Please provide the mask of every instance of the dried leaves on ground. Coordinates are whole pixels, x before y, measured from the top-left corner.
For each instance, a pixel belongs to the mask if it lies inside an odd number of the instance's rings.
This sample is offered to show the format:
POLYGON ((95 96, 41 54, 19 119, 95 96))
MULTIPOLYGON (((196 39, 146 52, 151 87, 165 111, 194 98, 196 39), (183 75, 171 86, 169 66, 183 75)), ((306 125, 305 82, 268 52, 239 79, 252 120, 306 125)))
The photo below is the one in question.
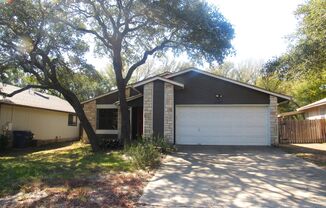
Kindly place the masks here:
POLYGON ((35 185, 34 190, 29 189, 27 193, 21 192, 13 196, 10 196, 0 199, 0 207, 54 207, 89 207, 93 208, 100 207, 135 207, 138 200, 147 181, 147 180, 152 174, 141 171, 133 173, 120 173, 101 175, 95 175, 92 177, 81 179, 74 179, 62 181, 53 186, 51 186, 40 184, 35 185))

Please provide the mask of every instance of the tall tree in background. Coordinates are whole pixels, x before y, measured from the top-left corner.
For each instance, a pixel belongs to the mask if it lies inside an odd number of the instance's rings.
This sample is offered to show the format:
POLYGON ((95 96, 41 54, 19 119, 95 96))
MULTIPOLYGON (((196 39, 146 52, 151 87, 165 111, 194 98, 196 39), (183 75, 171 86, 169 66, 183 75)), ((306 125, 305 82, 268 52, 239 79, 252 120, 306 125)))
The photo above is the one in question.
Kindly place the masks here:
POLYGON ((268 61, 263 68, 262 72, 266 80, 276 79, 275 73, 279 76, 276 78, 283 82, 279 86, 290 83, 291 83, 291 87, 281 87, 286 89, 287 93, 291 94, 299 105, 304 105, 326 97, 326 18, 325 13, 326 5, 326 1, 320 0, 311 0, 298 7, 297 11, 295 13, 299 21, 299 26, 296 33, 293 35, 292 44, 289 48, 288 52, 281 56, 268 61))
POLYGON ((77 77, 74 75, 81 74, 88 76, 92 76, 93 71, 83 58, 83 55, 88 47, 78 36, 74 30, 66 27, 58 22, 53 21, 52 17, 56 14, 55 6, 52 2, 37 0, 15 0, 15 1, 0 5, 0 71, 1 75, 13 73, 18 70, 25 75, 33 77, 37 82, 36 84, 30 84, 17 91, 7 94, 0 92, 4 96, 12 96, 23 91, 31 88, 35 88, 47 90, 54 90, 58 92, 71 104, 80 120, 90 141, 93 151, 97 151, 99 147, 97 142, 96 135, 89 122, 85 114, 78 98, 71 89, 75 87, 77 77))
POLYGON ((236 63, 230 62, 224 62, 224 63, 217 66, 212 65, 210 69, 211 72, 215 74, 219 75, 239 81, 253 85, 255 85, 257 80, 258 79, 260 75, 260 71, 262 66, 262 61, 257 61, 247 60, 234 64, 236 63))
POLYGON ((176 54, 186 51, 189 57, 200 61, 204 58, 209 61, 215 61, 222 62, 225 56, 229 55, 232 51, 230 40, 234 37, 234 32, 231 26, 228 22, 217 9, 209 5, 205 1, 191 0, 175 0, 171 1, 149 0, 83 0, 79 1, 61 1, 61 12, 57 14, 57 19, 63 22, 68 26, 83 34, 90 34, 94 37, 97 47, 97 52, 109 57, 112 61, 112 67, 115 73, 116 81, 119 94, 119 99, 121 114, 121 137, 127 146, 129 143, 129 115, 125 92, 126 87, 136 69, 145 63, 150 55, 163 53, 170 49, 176 54))

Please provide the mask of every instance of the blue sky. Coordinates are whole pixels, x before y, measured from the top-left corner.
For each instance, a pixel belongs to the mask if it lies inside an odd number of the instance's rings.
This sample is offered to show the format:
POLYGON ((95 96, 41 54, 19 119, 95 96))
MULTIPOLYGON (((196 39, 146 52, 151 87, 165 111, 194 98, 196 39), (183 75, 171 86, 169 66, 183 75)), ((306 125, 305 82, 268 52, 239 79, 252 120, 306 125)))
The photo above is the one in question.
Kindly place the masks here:
MULTIPOLYGON (((249 61, 260 62, 264 62, 273 57, 278 56, 285 52, 289 43, 286 37, 294 33, 297 25, 297 21, 294 15, 294 12, 298 6, 304 2, 304 0, 207 0, 211 3, 218 7, 220 11, 233 26, 235 30, 235 38, 232 43, 236 51, 236 55, 232 57, 229 57, 225 60, 237 63, 249 61)), ((105 59, 94 58, 92 53, 90 53, 86 56, 90 63, 94 65, 99 70, 103 70, 108 63, 105 59)))

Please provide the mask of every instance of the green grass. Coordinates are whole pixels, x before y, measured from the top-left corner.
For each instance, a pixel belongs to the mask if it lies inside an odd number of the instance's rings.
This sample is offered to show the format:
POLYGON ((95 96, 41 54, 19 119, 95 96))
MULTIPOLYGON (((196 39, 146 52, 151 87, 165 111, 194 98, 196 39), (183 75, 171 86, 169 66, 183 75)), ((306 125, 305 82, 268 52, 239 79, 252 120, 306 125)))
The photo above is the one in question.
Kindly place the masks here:
POLYGON ((23 187, 35 182, 41 182, 47 184, 55 183, 60 181, 79 178, 89 177, 97 173, 124 171, 131 171, 132 169, 130 163, 122 158, 122 153, 118 151, 107 153, 106 152, 92 153, 89 145, 79 143, 75 143, 69 146, 57 149, 39 151, 39 152, 23 154, 11 156, 0 156, 0 197, 10 194, 14 194, 23 187))

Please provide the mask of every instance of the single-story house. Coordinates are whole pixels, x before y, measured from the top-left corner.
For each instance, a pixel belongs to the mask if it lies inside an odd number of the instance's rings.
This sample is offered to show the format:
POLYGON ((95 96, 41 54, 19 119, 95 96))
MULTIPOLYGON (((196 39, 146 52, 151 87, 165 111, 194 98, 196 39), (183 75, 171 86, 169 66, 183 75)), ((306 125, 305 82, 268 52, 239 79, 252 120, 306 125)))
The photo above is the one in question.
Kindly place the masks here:
MULTIPOLYGON (((126 93, 130 114, 131 133, 130 137, 134 139, 140 136, 148 137, 152 135, 163 137, 173 144, 188 145, 278 145, 277 104, 292 99, 288 96, 273 92, 251 85, 227 78, 194 68, 190 68, 174 73, 167 73, 149 78, 128 86, 126 93)), ((83 102, 85 112, 98 137, 119 138, 121 129, 119 123, 120 118, 118 96, 118 91, 113 91, 83 102)))
POLYGON ((289 117, 297 115, 302 114, 306 120, 311 120, 326 119, 326 98, 325 98, 309 104, 296 109, 296 111, 287 112, 279 114, 278 117, 283 118, 289 117))
MULTIPOLYGON (((30 131, 34 134, 34 138, 38 140, 38 144, 62 141, 75 140, 79 138, 79 121, 72 106, 65 100, 55 96, 38 92, 30 89, 17 94, 12 97, 6 97, 0 96, 0 126, 2 131, 30 131)), ((0 83, 0 91, 7 94, 8 94, 21 88, 12 85, 0 83)))
POLYGON ((320 100, 307 105, 301 107, 296 110, 299 112, 305 113, 304 114, 306 119, 311 120, 322 119, 326 119, 326 98, 320 100))

